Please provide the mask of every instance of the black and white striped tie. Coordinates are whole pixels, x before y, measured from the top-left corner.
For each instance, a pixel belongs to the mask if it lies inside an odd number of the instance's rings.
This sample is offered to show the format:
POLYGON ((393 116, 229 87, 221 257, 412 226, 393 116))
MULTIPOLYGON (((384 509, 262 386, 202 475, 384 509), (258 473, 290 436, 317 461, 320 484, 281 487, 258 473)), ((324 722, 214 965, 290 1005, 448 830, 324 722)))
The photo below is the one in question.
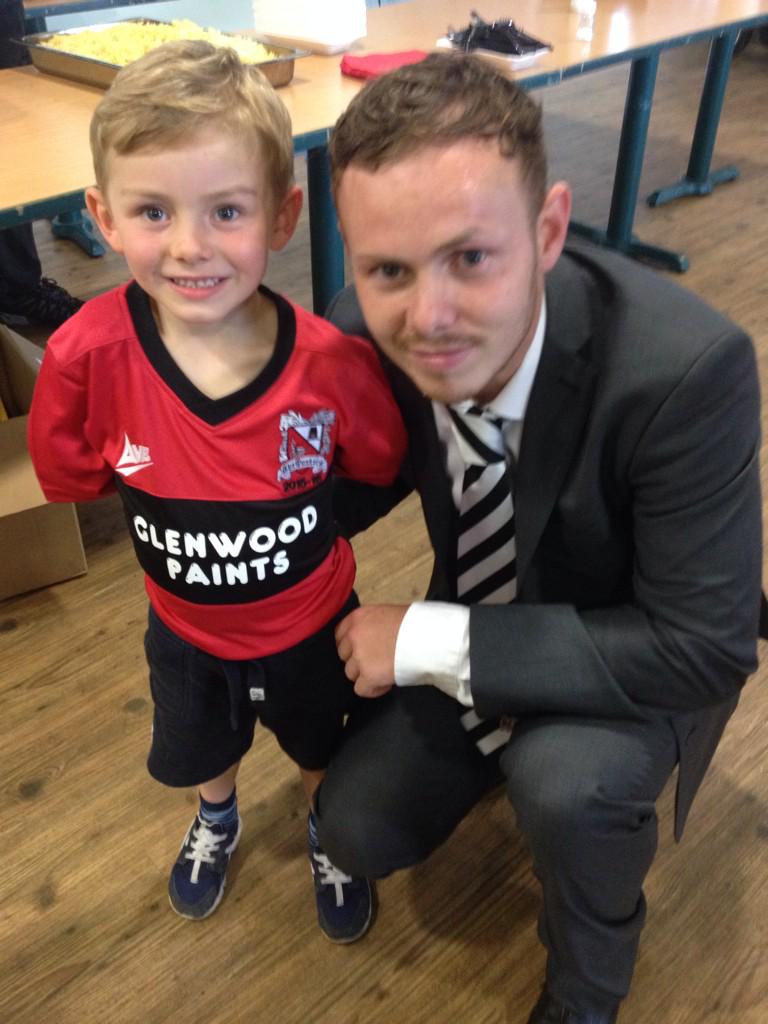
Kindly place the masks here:
MULTIPOLYGON (((516 593, 516 558, 514 513, 509 469, 514 467, 513 455, 506 449, 502 420, 475 405, 462 412, 449 408, 456 439, 465 467, 459 511, 459 530, 457 554, 457 595, 463 603, 505 604, 512 601, 516 593)), ((511 735, 508 727, 479 718, 473 708, 461 715, 461 721, 483 754, 490 754, 505 744, 511 735)))
POLYGON ((457 593, 463 603, 508 603, 514 599, 516 590, 516 554, 514 530, 514 513, 511 494, 511 480, 507 470, 507 460, 513 458, 506 450, 503 432, 503 421, 473 406, 462 414, 450 408, 457 441, 465 466, 459 512, 459 534, 457 554, 457 593))

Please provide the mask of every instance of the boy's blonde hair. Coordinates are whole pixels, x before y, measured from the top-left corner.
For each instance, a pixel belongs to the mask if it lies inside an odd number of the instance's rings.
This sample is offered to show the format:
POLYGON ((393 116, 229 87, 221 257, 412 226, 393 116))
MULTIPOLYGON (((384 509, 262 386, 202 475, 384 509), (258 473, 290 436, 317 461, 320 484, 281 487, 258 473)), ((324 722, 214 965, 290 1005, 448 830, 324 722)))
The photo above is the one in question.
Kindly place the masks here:
POLYGON ((90 141, 97 185, 104 194, 108 182, 107 165, 110 152, 123 155, 146 149, 155 149, 176 144, 204 128, 215 127, 259 150, 275 200, 280 201, 293 183, 293 150, 291 121, 287 110, 271 85, 255 65, 243 63, 234 50, 215 46, 204 40, 178 40, 163 44, 122 68, 96 108, 90 125, 90 141))

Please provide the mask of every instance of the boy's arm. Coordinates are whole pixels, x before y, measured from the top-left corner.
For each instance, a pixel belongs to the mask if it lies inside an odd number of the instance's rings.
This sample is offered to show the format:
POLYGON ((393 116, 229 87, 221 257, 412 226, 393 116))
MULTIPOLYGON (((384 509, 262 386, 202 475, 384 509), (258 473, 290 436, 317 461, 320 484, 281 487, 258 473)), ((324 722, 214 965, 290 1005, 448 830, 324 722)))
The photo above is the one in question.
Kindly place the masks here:
POLYGON ((88 401, 87 387, 81 368, 60 367, 52 351, 47 349, 35 387, 28 423, 28 445, 34 467, 44 493, 49 501, 75 501, 95 499, 115 490, 113 469, 88 440, 86 428, 88 401))
POLYGON ((375 522, 386 515, 411 492, 412 486, 400 475, 389 487, 379 487, 336 476, 333 481, 333 500, 334 516, 341 534, 348 538, 367 529, 375 522))
MULTIPOLYGON (((373 486, 353 470, 351 474, 354 479, 343 477, 334 479, 334 508, 341 531, 348 537, 366 529, 389 512, 413 490, 406 457, 407 437, 402 433, 403 454, 396 475, 387 486, 373 486)), ((350 286, 338 293, 331 302, 324 317, 346 334, 366 339, 375 357, 367 371, 371 381, 366 385, 361 381, 356 382, 356 387, 367 387, 380 396, 385 396, 387 404, 385 415, 392 422, 397 421, 398 429, 404 429, 392 395, 390 385, 382 369, 358 303, 354 289, 350 286)), ((365 430, 372 421, 372 410, 366 407, 363 411, 363 426, 365 430)))
POLYGON ((384 372, 372 344, 357 337, 348 337, 345 378, 351 383, 342 396, 343 411, 334 462, 333 500, 336 519, 342 534, 351 536, 366 529, 389 512, 413 489, 407 473, 407 437, 401 415, 384 372))

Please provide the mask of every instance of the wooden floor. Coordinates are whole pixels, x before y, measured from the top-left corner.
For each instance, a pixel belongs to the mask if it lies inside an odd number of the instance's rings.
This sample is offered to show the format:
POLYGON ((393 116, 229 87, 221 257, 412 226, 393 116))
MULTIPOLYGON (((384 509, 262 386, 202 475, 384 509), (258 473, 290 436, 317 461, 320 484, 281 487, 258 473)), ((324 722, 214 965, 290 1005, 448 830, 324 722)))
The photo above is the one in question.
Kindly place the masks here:
MULTIPOLYGON (((169 791, 152 782, 143 768, 152 717, 141 650, 146 601, 118 506, 110 500, 80 510, 90 569, 85 577, 0 604, 0 749, 2 865, 0 872, 0 1021, 10 1024, 410 1024, 523 1024, 537 995, 544 961, 534 930, 539 897, 527 855, 503 799, 488 799, 428 863, 381 882, 379 919, 367 939, 348 949, 330 945, 316 928, 304 836, 305 807, 294 771, 268 734, 261 734, 241 773, 239 787, 245 830, 223 905, 207 923, 188 923, 170 912, 165 879, 196 804, 193 791, 169 791)), ((694 809, 682 846, 671 842, 671 790, 661 800, 662 847, 646 884, 650 910, 633 987, 621 1024, 764 1024, 768 1019, 768 701, 764 667, 748 685, 694 809)), ((717 164, 737 162, 742 177, 709 197, 638 211, 637 232, 645 240, 686 250, 693 268, 680 281, 740 321, 755 337, 765 387, 768 383, 768 49, 753 43, 734 64, 717 150, 717 164)), ((613 68, 543 92, 554 173, 574 182, 578 218, 605 222, 627 71, 613 68)), ((677 179, 685 166, 707 52, 694 46, 663 57, 643 182, 644 192, 677 179)), ((358 543, 362 599, 406 600, 422 593, 429 561, 418 513, 410 503, 358 543)), ((119 281, 125 272, 116 257, 90 261, 69 242, 52 242, 46 224, 37 226, 46 271, 85 297, 119 281)), ((305 224, 297 242, 273 264, 268 281, 300 301, 309 302, 305 224)))

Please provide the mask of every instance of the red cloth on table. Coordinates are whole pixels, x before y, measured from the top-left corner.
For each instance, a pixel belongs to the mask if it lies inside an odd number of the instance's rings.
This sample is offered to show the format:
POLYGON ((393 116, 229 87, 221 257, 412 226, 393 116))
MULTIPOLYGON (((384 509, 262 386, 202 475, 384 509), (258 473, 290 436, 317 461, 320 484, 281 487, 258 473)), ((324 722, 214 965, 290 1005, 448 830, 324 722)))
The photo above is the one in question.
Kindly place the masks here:
POLYGON ((340 63, 342 73, 352 77, 364 78, 371 78, 386 73, 402 66, 419 62, 427 56, 426 51, 415 50, 397 52, 370 54, 358 57, 345 55, 340 63))

